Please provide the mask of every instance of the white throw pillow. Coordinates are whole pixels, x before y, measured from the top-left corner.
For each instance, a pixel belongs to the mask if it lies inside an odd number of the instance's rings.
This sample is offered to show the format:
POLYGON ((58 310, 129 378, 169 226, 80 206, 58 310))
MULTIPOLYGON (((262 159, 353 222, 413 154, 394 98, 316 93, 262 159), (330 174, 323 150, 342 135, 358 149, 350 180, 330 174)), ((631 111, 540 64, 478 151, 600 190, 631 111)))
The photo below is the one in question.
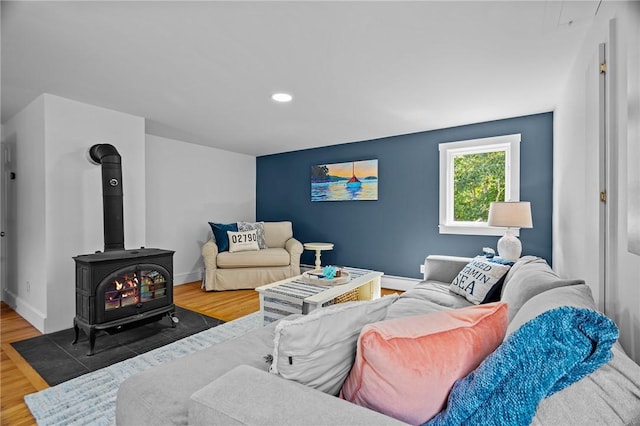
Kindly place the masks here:
POLYGON ((463 268, 450 285, 450 290, 455 293, 465 297, 469 301, 475 304, 486 303, 492 294, 495 294, 500 289, 493 289, 496 285, 501 286, 500 280, 504 277, 509 270, 511 266, 491 261, 483 256, 476 256, 463 268))
POLYGON ((269 371, 286 379, 295 381, 333 395, 337 395, 350 371, 355 359, 357 340, 361 330, 366 324, 384 320, 388 306, 399 297, 395 293, 375 300, 340 303, 316 310, 308 314, 291 320, 285 319, 280 320, 275 329, 273 361, 269 371))
POLYGON ((259 250, 257 238, 257 230, 252 230, 250 231, 243 231, 239 232, 227 231, 229 242, 229 252, 251 251, 255 251, 259 250))

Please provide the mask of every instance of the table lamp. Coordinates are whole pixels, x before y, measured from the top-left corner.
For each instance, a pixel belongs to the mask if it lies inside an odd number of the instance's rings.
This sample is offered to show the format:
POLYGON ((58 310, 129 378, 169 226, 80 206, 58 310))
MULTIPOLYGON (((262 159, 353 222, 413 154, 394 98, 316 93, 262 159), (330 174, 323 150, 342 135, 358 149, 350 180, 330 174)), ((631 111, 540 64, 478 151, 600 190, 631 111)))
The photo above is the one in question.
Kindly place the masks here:
POLYGON ((505 202, 491 202, 488 219, 488 225, 498 227, 506 227, 507 229, 504 236, 499 239, 497 246, 499 256, 505 260, 516 261, 520 256, 522 252, 522 246, 520 241, 514 234, 513 229, 518 228, 533 228, 530 202, 522 201, 517 202, 513 201, 507 201, 505 202))

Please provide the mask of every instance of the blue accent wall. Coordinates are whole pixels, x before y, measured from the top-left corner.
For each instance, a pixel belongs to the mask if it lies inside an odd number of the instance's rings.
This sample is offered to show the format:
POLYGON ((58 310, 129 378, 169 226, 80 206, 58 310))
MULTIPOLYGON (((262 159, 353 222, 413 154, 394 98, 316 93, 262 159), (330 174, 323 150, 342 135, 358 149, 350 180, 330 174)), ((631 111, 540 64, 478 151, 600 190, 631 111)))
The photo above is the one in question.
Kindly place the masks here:
MULTIPOLYGON (((481 253, 483 246, 496 248, 498 237, 440 234, 438 229, 439 215, 439 143, 521 133, 521 180, 520 199, 531 202, 534 228, 519 231, 524 253, 543 257, 551 264, 552 243, 553 113, 540 114, 378 139, 257 157, 256 219, 267 221, 292 220, 294 236, 302 242, 333 242, 335 250, 322 252, 322 264, 344 265, 379 270, 389 275, 420 278, 419 266, 429 254, 472 256, 481 253), (378 201, 311 202, 310 187, 310 172, 313 165, 378 158, 378 201)), ((314 253, 305 250, 301 263, 314 264, 314 253)))

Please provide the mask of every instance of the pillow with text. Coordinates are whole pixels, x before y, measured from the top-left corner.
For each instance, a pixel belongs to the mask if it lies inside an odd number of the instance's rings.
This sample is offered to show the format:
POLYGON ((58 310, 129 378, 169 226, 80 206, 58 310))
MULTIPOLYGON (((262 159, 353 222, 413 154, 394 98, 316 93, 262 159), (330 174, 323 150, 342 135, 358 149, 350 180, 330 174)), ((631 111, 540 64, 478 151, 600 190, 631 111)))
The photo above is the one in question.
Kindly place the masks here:
POLYGON ((495 296, 500 294, 500 289, 504 280, 503 279, 510 268, 510 265, 490 260, 483 256, 476 256, 461 270, 453 281, 450 286, 451 291, 464 297, 469 301, 475 304, 488 303, 495 296))
POLYGON ((257 238, 257 230, 252 230, 250 231, 238 231, 240 232, 227 231, 229 243, 229 252, 251 251, 255 251, 259 250, 257 238))

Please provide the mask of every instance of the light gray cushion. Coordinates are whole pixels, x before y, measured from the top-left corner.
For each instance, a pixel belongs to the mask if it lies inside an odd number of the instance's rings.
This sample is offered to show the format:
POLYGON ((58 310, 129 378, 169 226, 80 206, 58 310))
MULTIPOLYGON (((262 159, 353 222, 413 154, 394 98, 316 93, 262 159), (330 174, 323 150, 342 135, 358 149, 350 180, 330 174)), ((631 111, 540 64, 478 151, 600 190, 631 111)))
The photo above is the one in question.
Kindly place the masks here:
POLYGON ((543 292, 533 297, 525 303, 522 306, 509 324, 507 331, 507 336, 519 329, 523 324, 531 320, 546 311, 562 306, 570 306, 587 309, 596 310, 595 303, 590 288, 585 284, 575 285, 555 288, 543 292))
MULTIPOLYGON (((629 358, 617 343, 612 349, 613 359, 591 374, 576 383, 544 400, 539 404, 536 415, 532 422, 533 425, 551 424, 566 425, 640 425, 640 367, 629 358)), ((517 330, 520 326, 544 312, 562 306, 568 306, 596 310, 595 304, 590 288, 585 284, 580 284, 550 289, 535 296, 523 304, 507 328, 507 336, 517 330)))
POLYGON ((525 256, 517 261, 512 267, 505 278, 501 296, 501 301, 506 302, 509 306, 509 321, 512 320, 524 303, 536 295, 556 287, 560 287, 580 284, 584 284, 583 280, 570 279, 570 280, 560 279, 558 275, 551 269, 544 259, 532 256, 525 256))
POLYGON ((434 312, 438 312, 443 310, 452 309, 450 308, 444 307, 436 303, 426 300, 407 298, 400 298, 390 306, 385 317, 385 320, 405 317, 410 316, 416 316, 434 312))
POLYGON ((273 359, 270 371, 286 379, 295 381, 333 395, 337 395, 354 362, 357 342, 361 329, 368 323, 384 320, 388 306, 399 297, 394 294, 376 300, 344 303, 334 305, 316 310, 307 315, 290 320, 286 318, 279 321, 275 329, 273 359))
POLYGON ((295 382, 284 380, 274 375, 246 366, 239 366, 193 394, 189 403, 189 425, 303 425, 400 425, 404 423, 376 412, 323 393, 295 382))
POLYGON ((424 281, 436 281, 450 283, 471 259, 468 257, 462 257, 443 255, 428 255, 425 260, 425 270, 424 281))
POLYGON ((450 291, 450 283, 443 283, 435 281, 424 281, 419 283, 413 288, 403 293, 400 297, 402 300, 408 298, 429 301, 448 308, 457 308, 469 306, 472 304, 462 296, 456 294, 450 291))
POLYGON ((613 357, 610 361, 588 376, 548 398, 542 399, 531 425, 640 425, 640 367, 631 360, 618 346, 614 345, 612 349, 613 357))
POLYGON ((388 309, 385 319, 389 319, 426 314, 426 313, 437 312, 442 310, 460 308, 473 305, 463 297, 451 292, 449 283, 443 283, 435 281, 422 281, 413 288, 403 293, 388 309))
POLYGON ((235 367, 244 364, 266 371, 269 365, 263 357, 272 349, 275 323, 232 339, 216 344, 210 347, 141 372, 130 377, 121 384, 117 393, 116 412, 116 422, 118 426, 167 425, 187 424, 188 402, 192 394, 235 367))

